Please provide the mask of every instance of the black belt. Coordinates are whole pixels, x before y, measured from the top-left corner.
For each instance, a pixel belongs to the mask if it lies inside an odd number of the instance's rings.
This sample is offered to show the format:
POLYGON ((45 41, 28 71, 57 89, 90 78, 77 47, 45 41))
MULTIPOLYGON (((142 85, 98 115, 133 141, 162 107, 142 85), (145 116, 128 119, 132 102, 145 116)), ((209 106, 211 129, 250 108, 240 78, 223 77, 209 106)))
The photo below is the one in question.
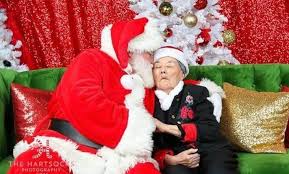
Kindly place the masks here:
POLYGON ((78 130, 73 127, 70 123, 64 120, 56 119, 52 119, 51 122, 49 129, 56 131, 67 137, 72 140, 80 144, 97 149, 99 149, 103 146, 102 145, 95 143, 88 139, 84 136, 78 132, 78 130))

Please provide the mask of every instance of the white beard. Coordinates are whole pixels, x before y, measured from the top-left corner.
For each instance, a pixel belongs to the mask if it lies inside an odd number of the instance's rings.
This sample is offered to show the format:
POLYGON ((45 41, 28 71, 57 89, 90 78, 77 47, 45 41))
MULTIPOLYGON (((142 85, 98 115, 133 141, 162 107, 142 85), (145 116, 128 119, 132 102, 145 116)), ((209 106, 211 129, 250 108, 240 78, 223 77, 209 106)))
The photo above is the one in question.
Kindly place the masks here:
POLYGON ((144 87, 149 88, 155 87, 154 86, 154 82, 152 70, 152 64, 148 61, 144 59, 141 55, 136 53, 131 56, 130 63, 134 72, 135 73, 141 76, 144 82, 144 87))

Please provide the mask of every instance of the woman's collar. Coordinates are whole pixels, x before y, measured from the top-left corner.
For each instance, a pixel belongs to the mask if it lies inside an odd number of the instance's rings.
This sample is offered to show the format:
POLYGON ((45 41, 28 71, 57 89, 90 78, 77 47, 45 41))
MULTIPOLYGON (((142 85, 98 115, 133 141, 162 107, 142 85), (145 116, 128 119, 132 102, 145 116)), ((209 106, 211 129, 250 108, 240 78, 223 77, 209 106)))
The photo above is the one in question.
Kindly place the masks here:
POLYGON ((175 96, 179 94, 182 90, 184 85, 184 82, 182 81, 180 81, 174 89, 170 91, 170 93, 168 94, 162 90, 155 90, 155 93, 159 100, 161 107, 162 110, 167 111, 170 107, 172 103, 175 96))

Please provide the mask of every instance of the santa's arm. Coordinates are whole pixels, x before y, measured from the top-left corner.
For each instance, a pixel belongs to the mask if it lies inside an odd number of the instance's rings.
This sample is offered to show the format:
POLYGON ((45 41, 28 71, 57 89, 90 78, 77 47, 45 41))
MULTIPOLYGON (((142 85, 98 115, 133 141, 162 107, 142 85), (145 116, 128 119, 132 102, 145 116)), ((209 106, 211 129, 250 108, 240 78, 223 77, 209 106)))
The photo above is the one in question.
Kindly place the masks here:
POLYGON ((128 111, 124 105, 116 103, 107 98, 103 90, 102 76, 102 67, 97 60, 99 58, 91 52, 83 52, 78 58, 77 62, 69 69, 69 76, 63 77, 69 79, 62 79, 70 85, 62 84, 61 88, 68 88, 62 91, 62 103, 65 114, 69 117, 69 120, 78 131, 89 139, 99 144, 114 148, 121 138, 127 124, 128 116, 128 111))
POLYGON ((217 121, 220 122, 220 120, 222 112, 222 98, 225 98, 225 93, 222 88, 212 81, 208 79, 204 78, 200 81, 190 80, 184 80, 185 84, 197 85, 202 86, 207 88, 209 92, 209 96, 207 99, 213 104, 214 108, 214 112, 213 112, 215 116, 217 121))

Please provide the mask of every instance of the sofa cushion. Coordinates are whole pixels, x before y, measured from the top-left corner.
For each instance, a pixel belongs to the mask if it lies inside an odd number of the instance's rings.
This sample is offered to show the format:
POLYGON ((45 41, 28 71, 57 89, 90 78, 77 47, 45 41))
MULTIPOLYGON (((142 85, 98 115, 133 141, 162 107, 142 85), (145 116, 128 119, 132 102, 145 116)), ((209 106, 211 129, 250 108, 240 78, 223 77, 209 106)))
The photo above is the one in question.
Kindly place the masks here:
POLYGON ((282 84, 288 86, 289 88, 289 65, 287 64, 281 64, 279 65, 280 69, 280 76, 282 81, 281 82, 282 84))
POLYGON ((223 84, 223 80, 221 68, 219 68, 212 66, 201 66, 197 68, 192 66, 190 67, 190 71, 186 79, 190 79, 199 80, 205 77, 215 82, 216 84, 221 85, 223 84))
POLYGON ((227 66, 203 66, 197 67, 191 66, 189 76, 188 74, 187 79, 190 79, 199 80, 203 78, 207 78, 215 82, 216 84, 221 85, 225 82, 228 82, 237 86, 242 87, 248 89, 255 89, 254 80, 255 80, 254 75, 254 66, 252 65, 229 65, 227 66))
POLYGON ((17 74, 13 82, 19 84, 21 84, 27 87, 42 89, 47 90, 53 90, 55 89, 63 74, 65 70, 65 68, 53 68, 49 69, 42 69, 31 71, 24 72, 17 74))
POLYGON ((262 154, 242 153, 238 153, 239 169, 241 174, 288 174, 289 172, 289 152, 288 150, 286 154, 262 154))
POLYGON ((247 65, 243 66, 239 65, 234 66, 230 65, 232 66, 226 66, 222 68, 222 72, 223 82, 227 82, 235 85, 236 86, 248 89, 252 89, 253 90, 255 89, 254 78, 254 69, 252 65, 247 65))
POLYGON ((17 142, 21 140, 26 136, 32 136, 37 124, 41 120, 48 114, 47 109, 48 103, 51 97, 52 93, 53 92, 49 91, 37 89, 27 87, 17 84, 13 83, 12 85, 11 83, 11 95, 14 117, 14 124, 16 140, 17 142))
MULTIPOLYGON (((255 85, 256 85, 255 89, 258 91, 264 91, 278 92, 280 91, 281 77, 281 72, 279 67, 277 66, 273 66, 269 64, 265 64, 263 65, 255 66, 254 71, 255 85)), ((237 84, 236 86, 238 86, 237 84)), ((240 85, 239 87, 241 87, 240 85)))
POLYGON ((10 134, 14 131, 13 130, 11 126, 13 123, 13 118, 9 117, 12 112, 12 108, 10 104, 10 84, 14 79, 17 74, 15 71, 6 69, 2 69, 0 72, 0 160, 6 157, 11 151, 7 150, 14 145, 13 136, 10 134), (9 139, 9 141, 6 140, 9 139))
POLYGON ((234 86, 228 83, 224 83, 224 89, 226 96, 223 103, 223 113, 220 125, 222 133, 228 138, 231 143, 241 150, 256 153, 268 152, 269 153, 286 153, 286 149, 284 147, 284 131, 287 125, 289 114, 289 93, 260 92, 252 91, 242 88, 234 86))

